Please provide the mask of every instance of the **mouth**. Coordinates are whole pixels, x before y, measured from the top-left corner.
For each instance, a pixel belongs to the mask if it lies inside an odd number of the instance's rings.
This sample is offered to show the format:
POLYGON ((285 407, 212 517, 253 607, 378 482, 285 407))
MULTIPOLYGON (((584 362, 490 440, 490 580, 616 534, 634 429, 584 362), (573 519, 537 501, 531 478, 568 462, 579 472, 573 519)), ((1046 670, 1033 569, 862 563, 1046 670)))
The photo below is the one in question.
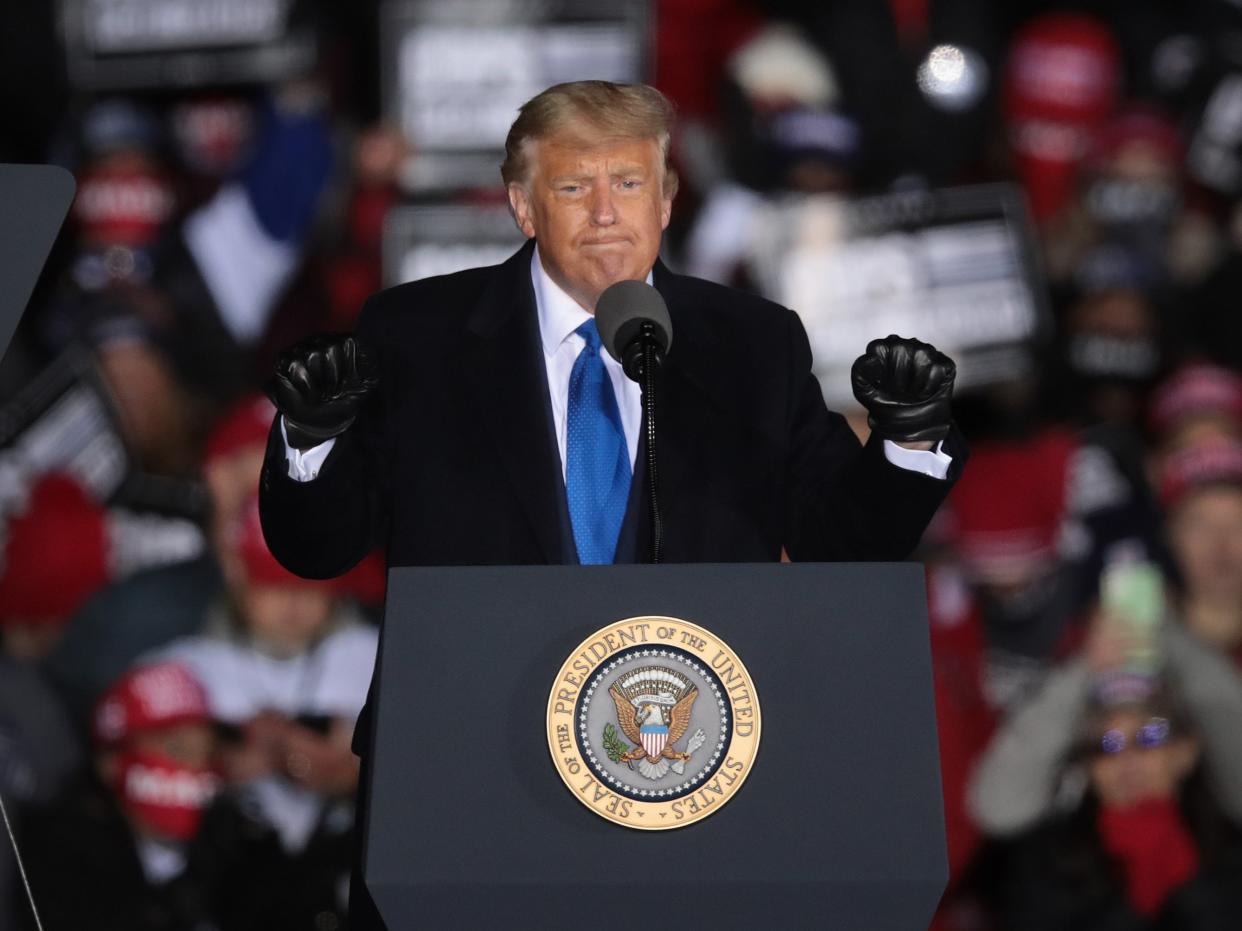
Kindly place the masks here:
POLYGON ((623 238, 609 238, 607 239, 589 240, 582 243, 583 246, 603 246, 625 244, 630 240, 623 238))

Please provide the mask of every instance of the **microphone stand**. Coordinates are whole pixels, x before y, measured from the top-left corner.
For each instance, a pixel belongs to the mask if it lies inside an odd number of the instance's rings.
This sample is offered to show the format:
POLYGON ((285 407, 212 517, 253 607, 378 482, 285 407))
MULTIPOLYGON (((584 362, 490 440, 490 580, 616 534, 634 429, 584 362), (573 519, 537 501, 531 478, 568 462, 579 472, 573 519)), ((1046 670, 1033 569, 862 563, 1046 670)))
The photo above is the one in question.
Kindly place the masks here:
POLYGON ((25 867, 13 828, 2 796, 0 796, 0 815, 11 846, 20 877, 37 931, 43 931, 43 927, 25 867))
POLYGON ((658 492, 658 474, 656 448, 656 373, 663 360, 663 354, 652 323, 644 322, 641 326, 635 348, 641 347, 641 355, 633 360, 641 365, 638 379, 642 388, 641 401, 643 417, 645 422, 646 460, 649 504, 652 523, 651 564, 660 564, 663 560, 663 524, 658 492))

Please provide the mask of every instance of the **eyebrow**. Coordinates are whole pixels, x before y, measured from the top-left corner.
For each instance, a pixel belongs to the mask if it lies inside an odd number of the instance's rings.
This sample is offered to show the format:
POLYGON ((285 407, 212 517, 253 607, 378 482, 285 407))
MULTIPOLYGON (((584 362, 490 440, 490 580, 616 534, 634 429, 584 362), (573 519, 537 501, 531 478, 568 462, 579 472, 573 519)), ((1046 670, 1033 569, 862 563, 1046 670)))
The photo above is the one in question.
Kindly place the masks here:
MULTIPOLYGON (((550 183, 554 185, 572 182, 579 182, 592 180, 595 176, 587 173, 578 173, 556 176, 550 179, 550 183)), ((645 174, 646 170, 643 166, 635 164, 621 166, 609 174, 611 178, 623 177, 638 174, 645 174)))

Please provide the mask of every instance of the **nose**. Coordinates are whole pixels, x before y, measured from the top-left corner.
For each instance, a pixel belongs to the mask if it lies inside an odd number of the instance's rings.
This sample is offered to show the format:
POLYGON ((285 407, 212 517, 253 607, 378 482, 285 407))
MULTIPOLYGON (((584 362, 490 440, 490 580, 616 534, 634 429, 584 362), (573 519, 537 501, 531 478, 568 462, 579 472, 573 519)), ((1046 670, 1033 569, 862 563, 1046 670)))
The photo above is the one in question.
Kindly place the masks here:
POLYGON ((606 227, 612 225, 616 222, 616 214, 613 202, 611 188, 607 183, 594 185, 591 207, 591 220, 593 225, 606 227))

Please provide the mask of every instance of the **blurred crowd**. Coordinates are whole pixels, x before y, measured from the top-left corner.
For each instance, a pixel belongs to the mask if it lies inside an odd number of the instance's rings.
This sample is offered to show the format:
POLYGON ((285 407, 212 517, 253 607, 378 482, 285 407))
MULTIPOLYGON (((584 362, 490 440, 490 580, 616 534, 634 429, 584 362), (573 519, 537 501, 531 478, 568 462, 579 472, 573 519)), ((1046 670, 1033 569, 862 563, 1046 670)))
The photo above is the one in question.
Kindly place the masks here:
MULTIPOLYGON (((742 287, 757 287, 748 263, 749 220, 761 204, 802 195, 856 195, 1008 180, 1024 191, 1052 318, 1049 332, 1029 347, 1033 364, 962 396, 954 409, 974 448, 969 468, 924 540, 951 878, 934 926, 945 931, 1242 927, 1242 311, 1242 7, 1228 0, 994 4, 991 0, 829 0, 815 5, 739 0, 656 0, 649 79, 677 104, 681 128, 672 148, 682 182, 665 250, 672 267, 742 287)), ((257 479, 274 411, 263 392, 278 349, 313 332, 349 329, 364 298, 382 285, 384 214, 410 197, 401 180, 420 145, 380 119, 377 9, 330 12, 318 69, 276 84, 86 94, 65 82, 50 18, 23 12, 20 33, 2 29, 0 161, 46 161, 69 167, 79 184, 69 218, 0 371, 0 785, 47 929, 343 929, 358 769, 348 743, 371 676, 383 590, 382 553, 330 584, 292 577, 268 553, 257 522, 257 479)), ((6 843, 0 843, 0 927, 33 927, 6 843)), ((498 172, 494 188, 441 194, 465 202, 502 203, 498 172)))

